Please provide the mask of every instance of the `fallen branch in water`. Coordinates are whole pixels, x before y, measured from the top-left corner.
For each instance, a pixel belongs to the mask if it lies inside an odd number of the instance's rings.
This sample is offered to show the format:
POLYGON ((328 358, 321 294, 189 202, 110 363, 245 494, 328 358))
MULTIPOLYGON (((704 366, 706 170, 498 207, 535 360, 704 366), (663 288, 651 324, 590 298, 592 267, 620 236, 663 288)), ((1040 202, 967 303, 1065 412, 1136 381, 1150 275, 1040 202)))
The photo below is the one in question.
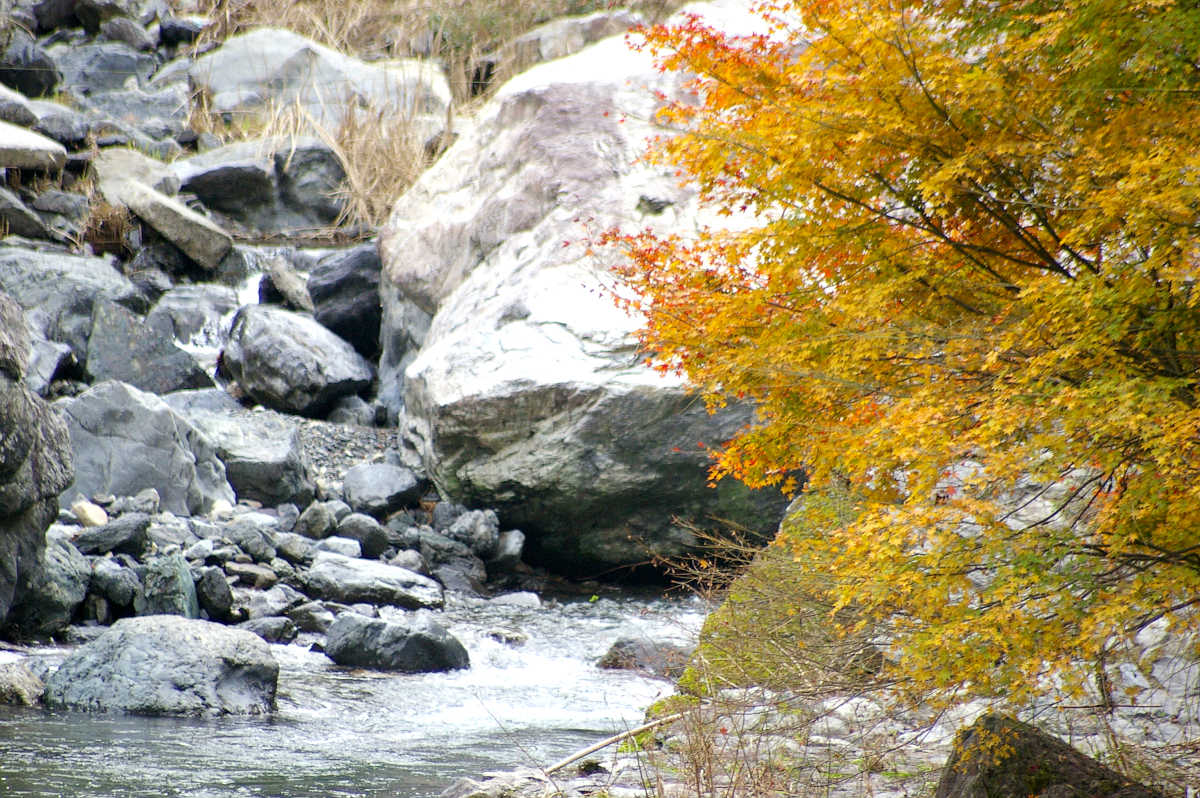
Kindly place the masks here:
POLYGON ((543 770, 547 775, 567 766, 590 754, 616 743, 630 738, 636 735, 682 718, 684 713, 676 713, 655 720, 613 736, 581 750, 543 770))

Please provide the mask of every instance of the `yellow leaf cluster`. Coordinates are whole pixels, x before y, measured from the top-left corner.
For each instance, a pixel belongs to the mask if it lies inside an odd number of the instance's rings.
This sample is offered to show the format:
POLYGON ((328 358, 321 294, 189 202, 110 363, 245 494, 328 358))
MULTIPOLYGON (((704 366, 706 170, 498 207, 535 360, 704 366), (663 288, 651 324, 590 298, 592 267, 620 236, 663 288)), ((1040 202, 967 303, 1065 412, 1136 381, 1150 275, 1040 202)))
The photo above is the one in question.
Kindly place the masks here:
POLYGON ((613 236, 629 253, 630 305, 646 316, 642 342, 662 368, 682 371, 716 405, 733 396, 756 401, 760 422, 715 452, 713 476, 779 486, 802 470, 810 493, 839 491, 855 503, 852 521, 806 516, 803 501, 780 535, 797 560, 829 574, 830 604, 871 620, 896 653, 897 676, 923 696, 962 689, 1021 698, 1055 675, 1071 683, 1079 657, 1102 657, 1114 640, 1165 614, 1187 623, 1200 596, 1200 294, 1195 288, 1200 218, 1200 7, 1181 0, 999 0, 774 0, 759 7, 774 33, 735 38, 695 20, 645 31, 664 68, 693 74, 693 99, 666 107, 660 120, 681 134, 662 140, 653 156, 694 178, 707 201, 728 214, 754 213, 758 224, 737 233, 706 231, 697 237, 613 236))

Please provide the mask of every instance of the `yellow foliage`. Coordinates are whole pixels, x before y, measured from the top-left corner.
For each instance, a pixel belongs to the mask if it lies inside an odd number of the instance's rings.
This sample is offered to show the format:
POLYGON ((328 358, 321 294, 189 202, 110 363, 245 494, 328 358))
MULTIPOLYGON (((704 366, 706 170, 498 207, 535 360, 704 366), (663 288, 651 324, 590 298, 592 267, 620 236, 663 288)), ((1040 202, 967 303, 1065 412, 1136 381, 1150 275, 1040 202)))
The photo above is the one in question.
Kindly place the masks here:
POLYGON ((831 527, 796 514, 780 537, 800 564, 827 576, 829 605, 853 609, 890 645, 895 675, 921 697, 971 691, 1021 699, 1059 677, 1077 689, 1088 674, 1073 664, 1102 657, 1114 642, 1164 614, 1189 625, 1200 593, 1200 297, 1195 290, 1200 192, 1200 7, 1180 0, 935 0, 776 0, 760 6, 772 34, 735 38, 694 20, 645 31, 664 68, 694 74, 692 100, 667 106, 660 120, 683 134, 660 141, 654 156, 682 170, 718 210, 759 220, 746 232, 706 231, 694 238, 612 235, 628 251, 632 306, 646 315, 642 342, 662 368, 683 372, 715 406, 733 396, 755 400, 761 422, 715 452, 714 478, 732 475, 754 486, 779 484, 802 468, 814 493, 835 485, 857 497, 854 519, 831 527))

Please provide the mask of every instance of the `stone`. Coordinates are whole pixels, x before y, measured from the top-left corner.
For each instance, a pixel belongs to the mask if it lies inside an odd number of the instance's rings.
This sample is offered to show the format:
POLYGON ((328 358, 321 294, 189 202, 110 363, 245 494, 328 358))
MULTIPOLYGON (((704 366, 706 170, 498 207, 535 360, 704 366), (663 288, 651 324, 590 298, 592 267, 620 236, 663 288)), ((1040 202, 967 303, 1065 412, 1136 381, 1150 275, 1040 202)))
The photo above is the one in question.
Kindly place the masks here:
POLYGON ((229 287, 211 284, 179 285, 167 291, 159 297, 146 317, 145 323, 148 328, 161 330, 179 342, 190 346, 219 348, 224 345, 227 337, 227 323, 224 319, 240 305, 235 291, 229 287))
POLYGON ((40 562, 29 576, 24 590, 8 612, 6 633, 18 636, 46 637, 61 632, 68 626, 87 593, 91 575, 90 564, 62 532, 48 533, 45 548, 40 562))
POLYGON ((76 467, 74 483, 61 495, 64 507, 78 494, 132 495, 148 488, 155 488, 160 496, 161 509, 179 516, 204 515, 220 500, 234 502, 234 493, 225 477, 224 467, 210 442, 193 426, 157 397, 120 382, 104 382, 71 399, 60 400, 58 404, 66 420, 76 467))
POLYGON ((204 24, 198 20, 185 17, 168 16, 159 20, 159 37, 161 44, 170 47, 176 47, 181 44, 188 44, 194 42, 203 30, 204 24))
POLYGON ((0 82, 28 97, 43 97, 52 93, 62 78, 54 59, 26 32, 13 25, 0 38, 0 82))
POLYGON ((332 509, 326 502, 313 502, 300 515, 294 528, 296 533, 313 540, 321 540, 335 533, 338 522, 332 509))
POLYGON ((186 559, 180 553, 148 559, 143 581, 143 601, 134 605, 138 615, 176 615, 188 618, 198 618, 200 609, 193 579, 186 559))
POLYGON ((379 294, 379 284, 381 267, 377 246, 372 242, 321 259, 308 277, 307 288, 314 306, 314 316, 317 321, 351 344, 365 358, 372 359, 378 356, 381 313, 379 294))
POLYGON ((676 680, 682 675, 690 660, 692 653, 692 648, 663 642, 632 638, 621 638, 614 642, 597 663, 597 667, 603 669, 636 671, 671 680, 676 680))
POLYGON ((99 298, 108 299, 132 310, 144 309, 144 300, 132 283, 113 268, 110 259, 31 251, 27 249, 0 245, 0 288, 27 310, 36 310, 44 316, 46 328, 44 332, 50 340, 69 345, 81 363, 85 359, 92 320, 93 306, 99 298))
POLYGON ((122 564, 117 558, 97 557, 92 560, 90 591, 94 594, 102 597, 117 608, 132 609, 137 601, 144 598, 144 592, 141 580, 135 570, 122 564))
POLYGON ((289 610, 306 602, 307 598, 296 590, 284 584, 277 584, 265 590, 238 588, 236 593, 239 604, 245 608, 247 617, 251 619, 263 618, 284 615, 289 610))
POLYGON ((161 498, 155 488, 147 488, 132 496, 119 496, 108 506, 112 515, 124 515, 128 513, 138 513, 148 515, 154 515, 158 513, 161 505, 161 498))
POLYGON ((72 544, 85 555, 102 555, 111 552, 125 553, 135 557, 141 557, 148 545, 148 531, 151 521, 150 516, 143 513, 129 513, 112 520, 107 523, 84 530, 73 537, 72 544))
POLYGON ((1164 798, 1162 793, 1140 785, 1037 728, 998 714, 987 714, 957 735, 953 750, 936 789, 935 798, 989 798, 993 796, 1030 796, 1037 798, 1164 798))
POLYGON ((287 617, 291 618, 299 631, 314 632, 324 634, 335 619, 335 615, 320 602, 310 601, 288 610, 287 617))
POLYGON ((173 195, 179 192, 180 182, 171 166, 149 157, 135 150, 122 147, 110 147, 101 150, 93 162, 93 168, 100 181, 108 181, 124 179, 134 180, 167 195, 173 195))
POLYGON ((260 286, 260 302, 266 303, 276 301, 276 297, 282 299, 284 305, 290 309, 310 314, 313 310, 312 300, 308 293, 305 281, 286 258, 275 257, 267 259, 264 265, 263 282, 260 286))
POLYGON ((114 41, 120 42, 138 51, 152 51, 155 47, 155 42, 149 34, 143 27, 127 17, 114 17, 101 23, 99 28, 100 33, 105 37, 114 41))
POLYGON ((469 506, 494 508, 507 526, 519 527, 526 536, 526 557, 574 575, 645 561, 648 555, 676 556, 692 550, 700 543, 675 520, 723 517, 765 536, 774 531, 786 505, 779 491, 752 492, 730 479, 708 488, 709 455, 697 443, 727 440, 755 418, 753 408, 739 403, 710 416, 680 378, 658 374, 641 360, 634 334, 639 322, 612 303, 607 256, 565 242, 587 238, 578 218, 594 229, 693 230, 703 222, 694 188, 680 184, 671 172, 640 160, 656 109, 655 91, 675 95, 678 77, 657 71, 649 54, 632 52, 620 37, 603 40, 573 55, 528 70, 504 85, 453 145, 400 197, 380 234, 382 322, 378 396, 402 421, 402 434, 442 496, 469 506), (657 215, 638 207, 643 195, 666 203, 657 215))
POLYGON ((179 202, 132 179, 114 179, 101 182, 100 189, 106 200, 112 204, 124 206, 185 253, 202 268, 211 271, 216 270, 233 245, 231 237, 211 221, 179 202))
POLYGON ((253 563, 228 562, 223 566, 227 575, 237 580, 237 583, 261 590, 269 589, 278 583, 278 576, 271 568, 253 563))
POLYGON ((152 324, 141 319, 127 309, 109 300, 101 298, 94 303, 91 334, 88 343, 86 370, 93 381, 118 380, 150 393, 163 394, 172 391, 213 387, 213 380, 186 351, 177 346, 165 319, 157 317, 152 324))
POLYGON ((306 591, 311 597, 351 604, 359 602, 397 606, 409 609, 426 608, 439 608, 445 603, 441 585, 428 578, 404 569, 378 562, 351 558, 328 552, 321 552, 307 571, 301 575, 306 591))
POLYGON ((198 604, 211 619, 219 621, 226 621, 231 619, 234 605, 234 597, 228 581, 222 568, 216 567, 206 567, 201 570, 200 577, 195 583, 198 604))
MULTIPOLYGON (((215 446, 218 457, 224 462, 227 478, 239 497, 271 505, 287 502, 309 504, 315 493, 315 484, 301 443, 299 426, 293 419, 270 411, 247 413, 240 409, 236 413, 195 410, 180 410, 182 414, 215 446)), ((165 401, 173 404, 169 395, 165 401)))
POLYGON ((355 539, 333 535, 317 542, 313 547, 315 552, 330 552, 350 558, 359 558, 363 556, 361 544, 355 539))
POLYGON ((336 131, 350 109, 362 107, 404 118, 416 117, 444 122, 451 97, 446 79, 434 62, 409 60, 365 64, 284 29, 264 28, 227 38, 221 47, 198 58, 188 71, 194 87, 211 97, 210 109, 216 113, 235 112, 260 109, 269 104, 302 107, 313 121, 327 131, 336 131))
POLYGON ((297 565, 306 565, 311 562, 316 553, 312 543, 307 539, 299 534, 287 532, 281 532, 275 536, 275 543, 277 554, 288 562, 297 565))
POLYGON ((70 346, 48 340, 45 331, 53 326, 50 317, 41 310, 33 309, 25 312, 26 325, 31 342, 31 346, 28 367, 25 374, 25 384, 33 392, 43 397, 48 394, 52 383, 56 380, 79 373, 78 363, 70 346))
POLYGON ((47 681, 45 702, 50 707, 154 715, 264 715, 274 710, 279 667, 265 642, 253 633, 205 621, 165 616, 120 619, 102 636, 72 652, 47 681))
POLYGON ((501 573, 510 572, 522 561, 525 542, 524 533, 519 530, 506 530, 499 535, 495 552, 487 562, 489 573, 493 571, 501 573))
POLYGON ((320 416, 338 397, 357 393, 367 388, 374 375, 371 365, 347 343, 309 318, 275 307, 249 305, 240 309, 233 320, 228 344, 222 354, 223 369, 250 397, 274 409, 309 416, 320 416))
POLYGON ((30 668, 26 661, 21 661, 0 663, 0 705, 35 706, 39 703, 45 688, 43 681, 30 668))
POLYGON ((385 517, 391 512, 407 506, 414 506, 420 500, 421 492, 420 484, 413 472, 407 468, 383 463, 367 463, 353 466, 343 475, 343 496, 346 502, 353 510, 379 518, 385 517))
POLYGON ((469 668, 469 656, 462 644, 443 627, 425 613, 417 613, 415 617, 402 622, 368 618, 352 613, 344 613, 337 617, 327 631, 325 653, 335 662, 341 665, 411 673, 448 671, 469 668))
MULTIPOLYGON (((20 128, 29 128, 36 124, 37 118, 30 106, 28 99, 24 95, 0 83, 0 122, 10 123, 20 128)), ((0 164, 5 163, 0 158, 0 164)), ((1 142, 4 136, 0 135, 1 142)))
POLYGON ((262 618, 252 619, 239 623, 236 627, 254 633, 269 643, 289 643, 297 636, 298 630, 294 622, 286 617, 274 616, 262 618))
POLYGON ((107 512, 100 506, 86 500, 81 499, 71 503, 70 510, 83 527, 98 527, 107 524, 109 520, 107 512))
POLYGON ((251 520, 240 518, 222 528, 223 535, 256 561, 262 563, 270 562, 276 555, 276 551, 272 541, 272 537, 264 527, 251 520))
POLYGON ((383 526, 371 516, 360 513, 352 513, 339 522, 336 532, 337 536, 354 540, 359 543, 361 556, 370 559, 377 559, 389 546, 388 536, 383 526))
POLYGON ((29 238, 52 238, 51 232, 42 218, 24 204, 18 194, 0 185, 0 229, 6 230, 12 234, 29 238))
POLYGON ((0 121, 0 166, 11 168, 52 171, 60 170, 66 163, 66 149, 59 142, 28 129, 11 124, 6 121, 0 121))
POLYGON ((74 15, 87 32, 93 34, 101 31, 103 22, 117 18, 136 18, 138 14, 138 5, 137 0, 76 0, 74 7, 74 15))
POLYGON ((488 559, 494 556, 497 550, 500 535, 499 522, 493 510, 473 510, 460 515, 445 531, 445 535, 466 545, 477 556, 483 559, 488 559))
POLYGON ((121 42, 99 42, 87 44, 57 44, 47 51, 61 70, 63 89, 76 97, 83 98, 99 93, 121 91, 129 87, 140 87, 146 84, 157 65, 153 56, 139 51, 121 42))
MULTIPOLYGON (((92 132, 91 119, 83 112, 56 102, 41 100, 35 100, 30 102, 30 107, 39 119, 32 130, 71 150, 77 150, 85 147, 92 132)), ((68 160, 68 168, 79 169, 80 162, 76 160, 76 155, 72 154, 68 160)), ((84 162, 90 162, 89 156, 84 162)))

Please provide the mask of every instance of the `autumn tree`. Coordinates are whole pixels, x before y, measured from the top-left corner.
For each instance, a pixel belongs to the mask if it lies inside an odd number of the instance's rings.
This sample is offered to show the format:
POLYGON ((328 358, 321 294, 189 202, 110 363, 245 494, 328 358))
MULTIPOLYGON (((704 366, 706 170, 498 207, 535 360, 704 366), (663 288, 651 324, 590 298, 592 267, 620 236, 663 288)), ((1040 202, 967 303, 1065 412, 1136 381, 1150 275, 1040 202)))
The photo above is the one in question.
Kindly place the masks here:
POLYGON ((778 541, 826 585, 829 600, 893 645, 892 675, 924 698, 971 691, 1020 700, 1044 688, 1052 674, 1081 689, 1115 646, 1157 618, 1195 629, 1200 591, 1200 297, 1195 289, 1200 193, 1200 5, 1191 0, 776 0, 758 7, 766 23, 762 35, 728 36, 695 18, 642 33, 664 68, 691 75, 692 98, 667 105, 659 121, 681 134, 662 139, 652 156, 679 169, 720 212, 755 220, 737 232, 706 231, 696 236, 612 235, 624 247, 645 347, 659 367, 684 372, 714 407, 736 396, 756 402, 760 421, 717 452, 712 474, 795 491, 798 471, 809 479, 778 541))

